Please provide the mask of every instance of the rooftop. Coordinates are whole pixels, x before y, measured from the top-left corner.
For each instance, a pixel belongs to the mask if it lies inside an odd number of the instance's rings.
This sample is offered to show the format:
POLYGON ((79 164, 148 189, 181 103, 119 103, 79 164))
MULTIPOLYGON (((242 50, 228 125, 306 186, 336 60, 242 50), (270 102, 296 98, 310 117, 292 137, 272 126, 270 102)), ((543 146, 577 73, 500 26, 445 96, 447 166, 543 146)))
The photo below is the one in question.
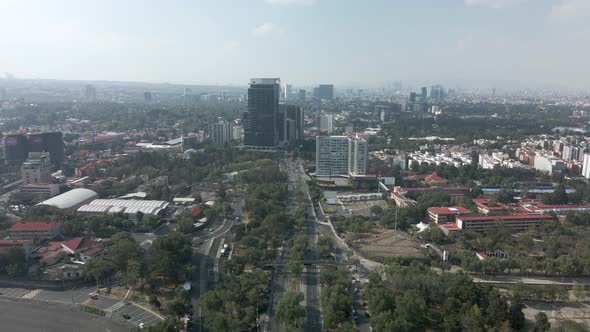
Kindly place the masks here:
POLYGON ((428 211, 434 213, 434 214, 445 215, 450 215, 467 214, 472 213, 471 211, 461 206, 453 206, 449 207, 432 207, 428 208, 428 211))
POLYGON ((54 221, 30 221, 26 222, 18 222, 13 225, 9 228, 9 231, 51 231, 58 223, 54 221))
POLYGON ((550 215, 542 214, 515 214, 511 215, 487 216, 465 216, 457 217, 457 220, 466 221, 483 221, 504 220, 533 220, 537 219, 550 220, 554 218, 550 215))

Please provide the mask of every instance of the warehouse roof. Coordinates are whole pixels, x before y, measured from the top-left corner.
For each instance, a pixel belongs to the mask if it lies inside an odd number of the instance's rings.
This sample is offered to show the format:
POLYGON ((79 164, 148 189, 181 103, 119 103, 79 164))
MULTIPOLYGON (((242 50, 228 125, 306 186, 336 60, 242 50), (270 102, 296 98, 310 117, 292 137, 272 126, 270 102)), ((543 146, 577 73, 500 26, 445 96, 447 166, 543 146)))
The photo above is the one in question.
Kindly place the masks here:
POLYGON ((119 213, 134 214, 138 212, 141 212, 145 214, 157 214, 168 206, 169 203, 165 201, 151 200, 137 200, 107 199, 97 199, 87 204, 82 206, 76 211, 80 212, 103 213, 119 213))
POLYGON ((44 205, 53 206, 60 209, 66 209, 71 208, 84 203, 89 200, 98 197, 97 193, 91 190, 83 188, 76 188, 54 197, 37 204, 38 205, 44 205))

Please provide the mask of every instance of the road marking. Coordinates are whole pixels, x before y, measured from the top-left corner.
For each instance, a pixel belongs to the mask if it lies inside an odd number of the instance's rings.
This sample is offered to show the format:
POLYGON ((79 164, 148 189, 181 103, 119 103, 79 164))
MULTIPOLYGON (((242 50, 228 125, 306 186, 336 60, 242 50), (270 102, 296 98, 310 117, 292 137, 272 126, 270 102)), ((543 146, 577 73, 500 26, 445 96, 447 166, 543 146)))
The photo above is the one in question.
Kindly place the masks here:
POLYGON ((125 302, 121 301, 116 303, 110 307, 104 310, 113 312, 126 305, 125 302))
POLYGON ((41 289, 35 289, 21 296, 21 298, 31 299, 32 298, 39 294, 41 291, 41 289))

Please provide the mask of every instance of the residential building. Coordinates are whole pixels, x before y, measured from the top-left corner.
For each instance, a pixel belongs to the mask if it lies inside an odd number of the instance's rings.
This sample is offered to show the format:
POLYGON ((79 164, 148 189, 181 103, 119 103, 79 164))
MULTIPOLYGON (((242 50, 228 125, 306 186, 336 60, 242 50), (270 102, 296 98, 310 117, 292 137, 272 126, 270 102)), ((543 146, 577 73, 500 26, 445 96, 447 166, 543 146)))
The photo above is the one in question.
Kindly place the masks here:
POLYGON ((583 163, 582 174, 586 179, 590 179, 590 153, 585 153, 583 159, 583 163))
POLYGON ((242 126, 240 125, 236 125, 232 127, 232 139, 237 141, 241 141, 243 138, 243 133, 244 131, 242 126))
POLYGON ((280 92, 280 78, 264 78, 258 79, 254 78, 250 80, 250 86, 248 90, 248 103, 247 110, 243 115, 244 137, 244 145, 252 147, 274 148, 278 142, 278 138, 276 124, 276 119, 279 106, 280 92))
POLYGON ((352 135, 348 136, 320 136, 316 137, 316 176, 339 176, 366 175, 368 168, 368 145, 367 140, 359 135, 352 135))
POLYGON ((212 140, 214 144, 222 145, 228 143, 232 140, 233 132, 232 124, 227 121, 221 120, 216 123, 209 124, 208 129, 208 137, 212 140))
POLYGON ((331 134, 333 130, 333 115, 331 114, 322 114, 320 117, 320 124, 319 128, 322 133, 324 133, 331 134))
POLYGON ((566 165, 564 161, 559 158, 549 155, 545 155, 537 154, 534 159, 534 163, 533 167, 537 170, 549 173, 550 175, 556 173, 561 173, 566 169, 566 165))
POLYGON ((50 239, 60 234, 61 228, 61 224, 57 222, 53 221, 28 221, 26 222, 18 222, 12 225, 8 230, 9 237, 12 239, 31 239, 35 238, 44 239, 50 239))
POLYGON ((92 84, 91 86, 90 84, 85 86, 85 98, 87 102, 92 103, 96 101, 96 89, 92 84))

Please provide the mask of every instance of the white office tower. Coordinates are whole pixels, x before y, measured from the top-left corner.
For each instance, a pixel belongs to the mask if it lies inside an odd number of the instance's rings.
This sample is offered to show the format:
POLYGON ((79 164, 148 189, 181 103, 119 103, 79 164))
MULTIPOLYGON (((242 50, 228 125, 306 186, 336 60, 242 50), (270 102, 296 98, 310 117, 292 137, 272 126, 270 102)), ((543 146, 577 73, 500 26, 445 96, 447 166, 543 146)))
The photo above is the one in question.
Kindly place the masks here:
POLYGON ((368 145, 366 139, 357 135, 352 135, 348 136, 320 136, 316 137, 316 175, 325 177, 328 176, 344 176, 365 175, 368 168, 368 145))
POLYGON ((590 153, 586 153, 585 155, 584 153, 583 164, 583 168, 582 173, 583 171, 583 175, 586 179, 590 179, 590 153))
POLYGON ((320 131, 323 133, 331 134, 333 130, 333 115, 329 114, 322 114, 320 118, 320 131))

